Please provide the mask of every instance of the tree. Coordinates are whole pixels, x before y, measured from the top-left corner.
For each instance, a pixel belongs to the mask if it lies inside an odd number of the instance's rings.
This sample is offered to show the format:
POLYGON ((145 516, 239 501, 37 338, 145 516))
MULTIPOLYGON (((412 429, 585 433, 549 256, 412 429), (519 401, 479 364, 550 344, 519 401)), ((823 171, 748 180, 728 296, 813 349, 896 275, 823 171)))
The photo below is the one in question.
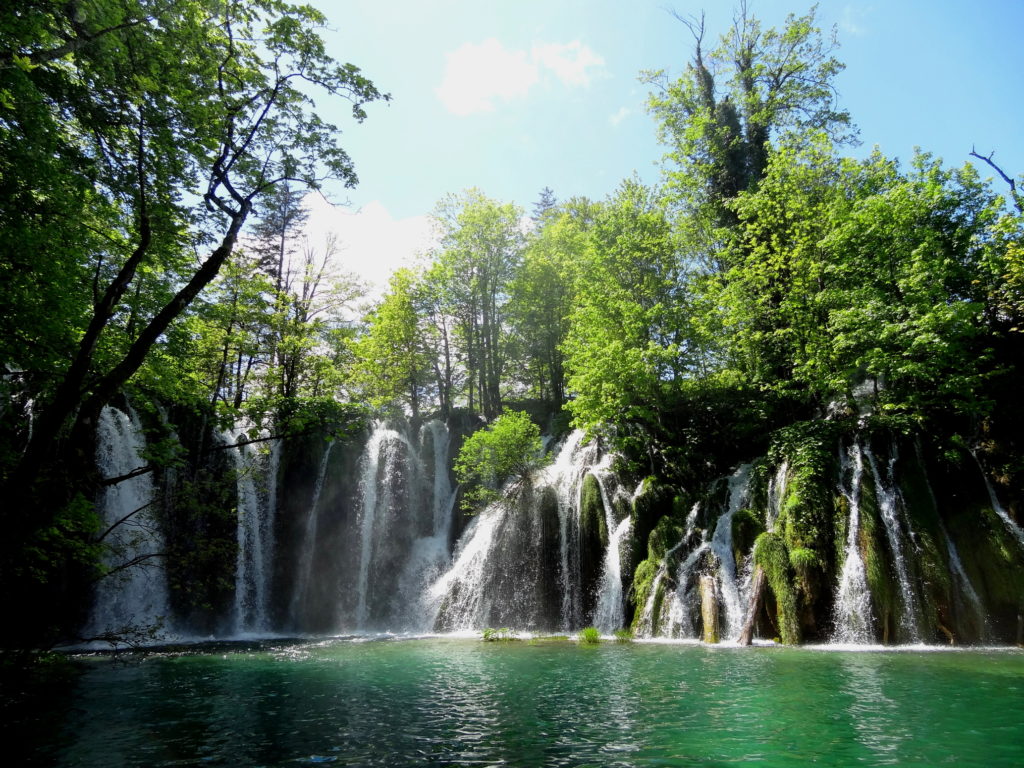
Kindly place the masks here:
MULTIPOLYGON (((109 246, 98 251, 97 278, 108 273, 111 281, 98 293, 76 349, 41 412, 23 457, 9 478, 20 487, 32 481, 70 420, 73 443, 85 445, 100 408, 140 368, 149 352, 229 258, 256 200, 287 180, 316 186, 328 175, 354 185, 356 178, 349 156, 335 143, 335 130, 311 112, 312 101, 297 85, 303 81, 317 85, 330 95, 351 98, 356 119, 364 117, 363 105, 382 96, 352 65, 338 66, 328 57, 315 29, 325 18, 313 9, 267 1, 207 3, 142 1, 128 10, 107 2, 95 19, 64 16, 75 8, 46 11, 34 7, 44 34, 34 39, 4 39, 3 48, 13 60, 31 62, 18 70, 31 84, 21 84, 14 111, 35 109, 33 99, 53 99, 67 108, 51 121, 52 139, 67 147, 85 146, 84 156, 55 170, 75 185, 83 174, 92 177, 109 210, 109 246), (154 261, 167 270, 171 295, 147 317, 133 318, 131 343, 107 360, 96 359, 100 341, 114 322, 127 290, 140 279, 140 268, 154 261), (198 267, 184 268, 189 253, 206 247, 215 242, 198 267), (82 82, 72 101, 61 92, 65 85, 82 82), (192 206, 198 198, 206 210, 192 206)), ((6 131, 4 145, 18 137, 6 131)), ((39 227, 46 227, 48 216, 39 216, 39 227)))
POLYGON ((409 269, 400 269, 391 276, 389 292, 368 318, 368 331, 356 344, 355 353, 356 359, 354 375, 357 385, 374 406, 379 407, 395 401, 407 403, 414 419, 418 418, 426 387, 430 379, 430 362, 426 351, 417 308, 416 281, 414 274, 409 269))
POLYGON ((531 472, 544 464, 542 443, 539 429, 524 412, 508 411, 495 419, 490 425, 472 434, 462 445, 454 466, 456 478, 463 486, 462 505, 464 510, 474 510, 501 499, 503 490, 514 491, 508 487, 512 482, 521 486, 531 472))
POLYGON ((570 328, 563 346, 569 389, 573 396, 568 405, 578 425, 591 429, 603 425, 658 422, 667 392, 689 371, 684 267, 661 196, 634 180, 623 182, 615 195, 598 208, 585 252, 580 265, 570 328))
POLYGON ((523 258, 510 287, 508 313, 519 350, 514 377, 523 382, 527 392, 543 400, 556 412, 566 400, 565 370, 563 346, 569 329, 569 317, 575 302, 577 270, 587 248, 589 233, 587 220, 577 212, 594 207, 589 201, 577 200, 563 212, 553 209, 546 214, 539 231, 532 236, 523 252, 523 258))
POLYGON ((535 223, 540 224, 544 221, 546 215, 556 209, 557 203, 557 199, 553 190, 546 186, 540 192, 538 200, 534 205, 532 218, 535 223))
POLYGON ((731 225, 736 219, 725 201, 757 184, 765 172, 770 143, 784 134, 824 130, 836 141, 852 140, 849 114, 837 108, 834 79, 844 66, 831 55, 837 46, 834 34, 827 40, 815 25, 815 8, 802 16, 789 15, 782 29, 763 30, 760 21, 750 15, 746 2, 741 2, 730 28, 713 50, 705 51, 705 18, 677 18, 689 29, 695 41, 693 57, 682 76, 673 80, 662 70, 643 73, 642 80, 654 88, 647 105, 659 123, 659 139, 669 148, 666 158, 674 169, 668 172, 668 184, 679 202, 691 213, 702 213, 711 226, 731 225))
POLYGON ((25 448, 4 467, 5 584, 22 583, 24 561, 14 557, 39 537, 52 541, 71 492, 64 477, 92 471, 92 434, 101 408, 132 378, 173 331, 173 325, 228 262, 256 202, 283 182, 317 186, 330 176, 350 186, 357 182, 351 159, 337 143, 337 129, 316 116, 311 90, 351 100, 354 119, 363 120, 365 104, 385 97, 352 65, 338 65, 328 56, 317 30, 326 20, 317 10, 274 0, 113 0, 60 4, 30 0, 0 21, 0 146, 4 191, 0 221, 4 226, 0 272, 5 319, 21 346, 4 343, 4 362, 40 367, 25 379, 38 410, 25 448))
POLYGON ((445 279, 446 304, 457 311, 455 328, 466 373, 465 381, 467 401, 470 408, 479 407, 485 418, 492 419, 501 413, 501 383, 507 358, 505 339, 505 308, 509 283, 521 256, 524 238, 520 222, 523 213, 515 205, 498 203, 485 197, 479 190, 474 189, 457 196, 450 196, 440 203, 433 215, 441 232, 441 245, 436 260, 441 266, 437 274, 445 279))

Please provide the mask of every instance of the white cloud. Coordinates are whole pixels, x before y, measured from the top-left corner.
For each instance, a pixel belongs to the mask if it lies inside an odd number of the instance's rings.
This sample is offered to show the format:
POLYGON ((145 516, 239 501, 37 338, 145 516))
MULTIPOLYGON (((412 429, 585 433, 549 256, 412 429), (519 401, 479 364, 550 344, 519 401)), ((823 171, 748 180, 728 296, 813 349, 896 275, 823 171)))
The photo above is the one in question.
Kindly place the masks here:
POLYGON ((860 7, 853 5, 848 5, 844 7, 842 17, 840 24, 843 30, 854 36, 861 37, 868 34, 867 19, 870 14, 874 10, 872 6, 864 6, 860 7))
POLYGON ((588 86, 591 80, 589 68, 598 68, 604 65, 604 60, 589 48, 577 40, 566 44, 538 44, 533 46, 532 59, 552 71, 561 82, 568 86, 588 86))
POLYGON ((507 49, 494 37, 477 44, 467 43, 446 55, 446 68, 442 82, 435 92, 449 111, 461 116, 482 112, 494 111, 498 102, 507 102, 526 97, 531 88, 549 74, 568 87, 587 86, 591 81, 591 71, 604 65, 603 59, 578 40, 563 44, 535 44, 529 53, 525 50, 507 49))
POLYGON ((446 54, 447 63, 444 79, 436 91, 441 100, 450 111, 457 115, 463 115, 494 110, 496 99, 508 101, 525 96, 529 90, 539 79, 539 71, 537 65, 529 59, 525 51, 506 50, 498 40, 491 38, 479 44, 464 44, 454 52, 446 54))
POLYGON ((414 266, 418 256, 434 245, 433 227, 428 216, 418 216, 395 220, 381 202, 373 201, 357 211, 332 206, 316 193, 307 197, 305 201, 310 210, 305 232, 314 246, 322 244, 329 233, 337 234, 339 250, 338 268, 355 274, 368 283, 371 298, 378 298, 387 288, 389 277, 397 268, 414 266))
POLYGON ((614 127, 616 127, 624 121, 633 111, 628 108, 623 106, 615 113, 609 117, 609 123, 614 127))

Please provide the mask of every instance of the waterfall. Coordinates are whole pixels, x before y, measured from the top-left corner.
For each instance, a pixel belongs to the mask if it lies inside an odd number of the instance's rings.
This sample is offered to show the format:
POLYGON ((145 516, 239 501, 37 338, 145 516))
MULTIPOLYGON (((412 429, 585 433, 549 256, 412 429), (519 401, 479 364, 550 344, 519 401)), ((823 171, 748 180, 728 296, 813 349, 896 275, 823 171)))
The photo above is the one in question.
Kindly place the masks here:
POLYGON ((441 574, 449 563, 449 540, 457 495, 451 485, 448 468, 450 436, 447 426, 442 421, 432 420, 424 425, 421 431, 420 450, 420 464, 427 470, 426 457, 431 457, 429 478, 425 478, 423 491, 430 503, 425 511, 423 524, 418 527, 423 533, 412 542, 410 553, 399 584, 400 604, 405 606, 403 620, 410 626, 426 627, 434 618, 426 590, 441 574))
POLYGON ((269 631, 269 600, 271 569, 274 552, 274 520, 276 512, 276 474, 280 456, 278 441, 273 441, 269 456, 264 458, 251 444, 235 445, 245 436, 243 431, 226 432, 222 437, 228 445, 236 473, 237 503, 237 543, 234 614, 234 628, 236 633, 269 631))
POLYGON ((789 464, 788 460, 782 462, 777 469, 775 474, 769 481, 767 492, 768 506, 766 520, 766 530, 770 532, 774 530, 775 523, 780 517, 785 498, 789 464))
POLYGON ((1007 511, 1001 504, 990 481, 975 452, 972 449, 971 454, 977 465, 984 481, 987 492, 989 496, 992 508, 1001 519, 1007 528, 1016 538, 1021 547, 1024 548, 1024 530, 1012 519, 1007 511))
POLYGON ((719 517, 709 546, 719 562, 717 576, 724 606, 726 622, 723 636, 729 639, 738 638, 744 620, 741 598, 741 589, 737 582, 736 564, 732 549, 732 520, 735 514, 747 499, 752 464, 744 464, 739 467, 729 479, 728 487, 729 495, 726 509, 719 517))
POLYGON ((333 439, 327 446, 321 459, 311 501, 304 524, 299 558, 296 564, 298 575, 292 594, 289 613, 289 622, 293 630, 302 626, 302 615, 308 595, 317 545, 318 510, 319 502, 325 480, 327 467, 334 444, 333 439))
POLYGON ((600 488, 610 538, 603 562, 595 617, 608 630, 622 627, 621 545, 629 535, 628 517, 621 521, 615 518, 616 503, 627 498, 609 470, 612 456, 603 456, 595 443, 583 444, 584 433, 576 430, 565 439, 551 464, 522 484, 518 493, 491 505, 477 515, 460 539, 451 567, 429 588, 429 602, 433 608, 436 628, 462 630, 487 626, 513 626, 525 629, 578 629, 587 618, 583 614, 582 578, 580 568, 580 510, 583 482, 589 474, 594 476, 600 488))
POLYGON ((582 590, 580 568, 579 533, 579 505, 585 473, 578 470, 596 456, 596 446, 583 445, 584 433, 579 429, 570 434, 557 454, 553 464, 544 471, 545 479, 555 487, 557 495, 559 532, 559 554, 561 589, 561 627, 578 627, 583 622, 582 590))
POLYGON ((911 584, 903 548, 903 535, 899 518, 900 507, 893 477, 893 466, 897 457, 890 458, 885 483, 880 473, 875 459, 869 448, 865 446, 862 452, 867 459, 875 485, 876 497, 889 544, 901 596, 902 610, 899 620, 900 626, 908 640, 913 643, 921 642, 916 594, 911 584))
MULTIPOLYGON (((106 487, 98 500, 105 531, 100 538, 106 549, 102 562, 109 575, 98 581, 93 610, 82 634, 87 638, 99 638, 110 635, 140 639, 156 631, 168 629, 168 592, 166 574, 162 561, 165 549, 165 540, 155 509, 155 498, 152 474, 146 473, 106 487)), ((140 422, 134 411, 127 414, 111 407, 103 407, 97 429, 96 462, 101 475, 107 479, 120 477, 144 466, 145 440, 140 422)))
POLYGON ((920 442, 915 440, 915 451, 924 475, 925 484, 932 507, 936 514, 941 532, 946 546, 951 577, 958 586, 958 599, 954 598, 960 611, 967 607, 974 620, 974 625, 978 633, 978 639, 987 640, 990 635, 990 627, 986 613, 980 598, 965 571, 957 549, 939 513, 939 505, 925 468, 926 464, 920 442), (962 604, 965 598, 968 605, 962 604))
POLYGON ((683 535, 675 545, 667 551, 661 560, 637 624, 637 635, 644 637, 651 637, 661 634, 661 628, 666 625, 665 616, 669 616, 670 620, 675 620, 677 628, 684 618, 681 608, 681 597, 674 591, 668 597, 667 607, 664 598, 658 622, 654 621, 654 608, 658 592, 669 571, 669 564, 676 552, 689 542, 695 531, 696 521, 700 506, 699 502, 693 505, 687 517, 683 535))
POLYGON ((594 617, 593 625, 605 633, 621 629, 624 622, 624 612, 620 554, 620 547, 631 531, 631 518, 626 516, 614 529, 607 546, 599 586, 598 599, 594 617))
POLYGON ((422 467, 416 450, 407 436, 379 422, 371 434, 360 463, 359 549, 356 598, 355 628, 362 630, 368 628, 370 621, 388 620, 408 606, 396 605, 394 599, 401 600, 395 580, 409 549, 400 545, 403 539, 409 544, 414 532, 408 529, 415 523, 415 514, 410 514, 409 507, 422 499, 418 483, 422 476, 422 467))
POLYGON ((598 586, 597 602, 592 624, 604 632, 609 633, 622 628, 624 623, 624 600, 622 578, 622 547, 629 542, 629 536, 632 531, 632 520, 628 514, 621 520, 616 519, 616 504, 622 502, 631 503, 642 489, 642 483, 630 498, 609 468, 615 455, 609 454, 590 470, 600 489, 605 518, 606 529, 610 535, 604 555, 598 586))
POLYGON ((663 620, 662 625, 667 627, 669 636, 692 638, 698 636, 691 608, 698 601, 697 590, 699 583, 699 575, 698 566, 710 550, 710 544, 703 540, 680 564, 676 573, 676 587, 669 605, 667 621, 663 620))
POLYGON ((853 443, 848 451, 840 450, 840 492, 847 502, 849 510, 847 537, 842 571, 836 594, 835 607, 835 628, 834 641, 841 643, 864 644, 871 643, 875 637, 871 609, 871 599, 867 582, 865 566, 859 549, 860 513, 860 500, 863 472, 863 457, 858 443, 853 443), (849 485, 844 484, 849 475, 849 485))

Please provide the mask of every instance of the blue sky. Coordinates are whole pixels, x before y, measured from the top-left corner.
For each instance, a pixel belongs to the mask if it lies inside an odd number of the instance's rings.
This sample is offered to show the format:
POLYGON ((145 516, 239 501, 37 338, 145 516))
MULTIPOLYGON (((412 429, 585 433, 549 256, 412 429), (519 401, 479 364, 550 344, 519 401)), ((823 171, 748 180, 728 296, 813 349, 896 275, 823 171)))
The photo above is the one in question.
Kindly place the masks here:
MULTIPOLYGON (((361 182, 356 190, 328 190, 333 201, 350 203, 345 209, 315 205, 313 231, 334 230, 347 245, 343 255, 348 267, 379 283, 427 241, 426 216, 443 195, 477 185, 490 197, 529 208, 546 185, 562 200, 577 194, 602 199, 633 172, 652 184, 659 179, 658 161, 664 149, 656 143, 655 124, 644 108, 647 89, 637 78, 644 68, 680 73, 691 55, 692 37, 667 9, 686 15, 706 10, 708 33, 714 40, 729 26, 734 4, 717 0, 490 0, 356 0, 344 3, 313 0, 331 19, 327 42, 334 58, 352 62, 393 98, 389 105, 373 104, 363 125, 346 120, 347 105, 322 103, 322 115, 343 127, 342 142, 355 161, 361 182)), ((877 144, 886 155, 909 159, 915 145, 942 157, 948 165, 962 165, 973 146, 995 158, 1009 173, 1024 174, 1024 81, 1021 64, 1024 0, 877 0, 852 2, 824 1, 817 13, 823 29, 835 26, 840 46, 836 56, 848 66, 837 80, 841 105, 851 111, 863 144, 847 152, 862 156, 877 144)), ((810 6, 776 0, 750 0, 751 11, 767 26, 781 25, 788 13, 804 14, 810 6)))

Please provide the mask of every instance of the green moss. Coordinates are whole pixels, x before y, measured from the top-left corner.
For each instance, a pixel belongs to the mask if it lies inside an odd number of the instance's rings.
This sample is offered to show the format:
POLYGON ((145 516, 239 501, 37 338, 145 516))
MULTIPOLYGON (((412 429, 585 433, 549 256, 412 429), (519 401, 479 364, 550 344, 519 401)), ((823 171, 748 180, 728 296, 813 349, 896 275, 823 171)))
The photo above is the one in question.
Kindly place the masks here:
POLYGON ((790 565, 791 555, 787 550, 784 540, 779 534, 767 532, 758 536, 754 546, 754 558, 757 565, 762 568, 775 599, 777 611, 777 625, 779 629, 781 641, 786 644, 798 644, 801 638, 800 625, 798 619, 796 597, 790 574, 790 565))
POLYGON ((586 475, 581 491, 580 514, 580 524, 581 536, 586 540, 593 539, 600 542, 602 551, 608 544, 608 534, 605 511, 599 483, 593 475, 586 475))
POLYGON ((679 520, 670 516, 664 516, 658 522, 650 534, 647 541, 647 553, 648 559, 659 561, 664 557, 666 553, 680 541, 684 532, 684 526, 679 520))
POLYGON ((506 627, 502 628, 485 628, 482 632, 482 640, 486 642, 504 642, 518 640, 520 639, 515 631, 509 628, 506 627))
POLYGON ((620 643, 628 643, 633 641, 633 633, 627 629, 619 629, 614 632, 615 642, 620 643))
MULTIPOLYGON (((635 612, 633 622, 633 630, 636 631, 642 615, 642 607, 646 605, 656 575, 660 564, 660 557, 646 559, 638 565, 634 574, 632 589, 634 600, 634 605, 641 609, 635 612)), ((655 622, 652 626, 657 626, 655 622)))
POLYGON ((739 568, 746 554, 750 552, 757 537, 766 530, 760 515, 751 509, 739 509, 732 518, 732 536, 734 555, 739 568))

